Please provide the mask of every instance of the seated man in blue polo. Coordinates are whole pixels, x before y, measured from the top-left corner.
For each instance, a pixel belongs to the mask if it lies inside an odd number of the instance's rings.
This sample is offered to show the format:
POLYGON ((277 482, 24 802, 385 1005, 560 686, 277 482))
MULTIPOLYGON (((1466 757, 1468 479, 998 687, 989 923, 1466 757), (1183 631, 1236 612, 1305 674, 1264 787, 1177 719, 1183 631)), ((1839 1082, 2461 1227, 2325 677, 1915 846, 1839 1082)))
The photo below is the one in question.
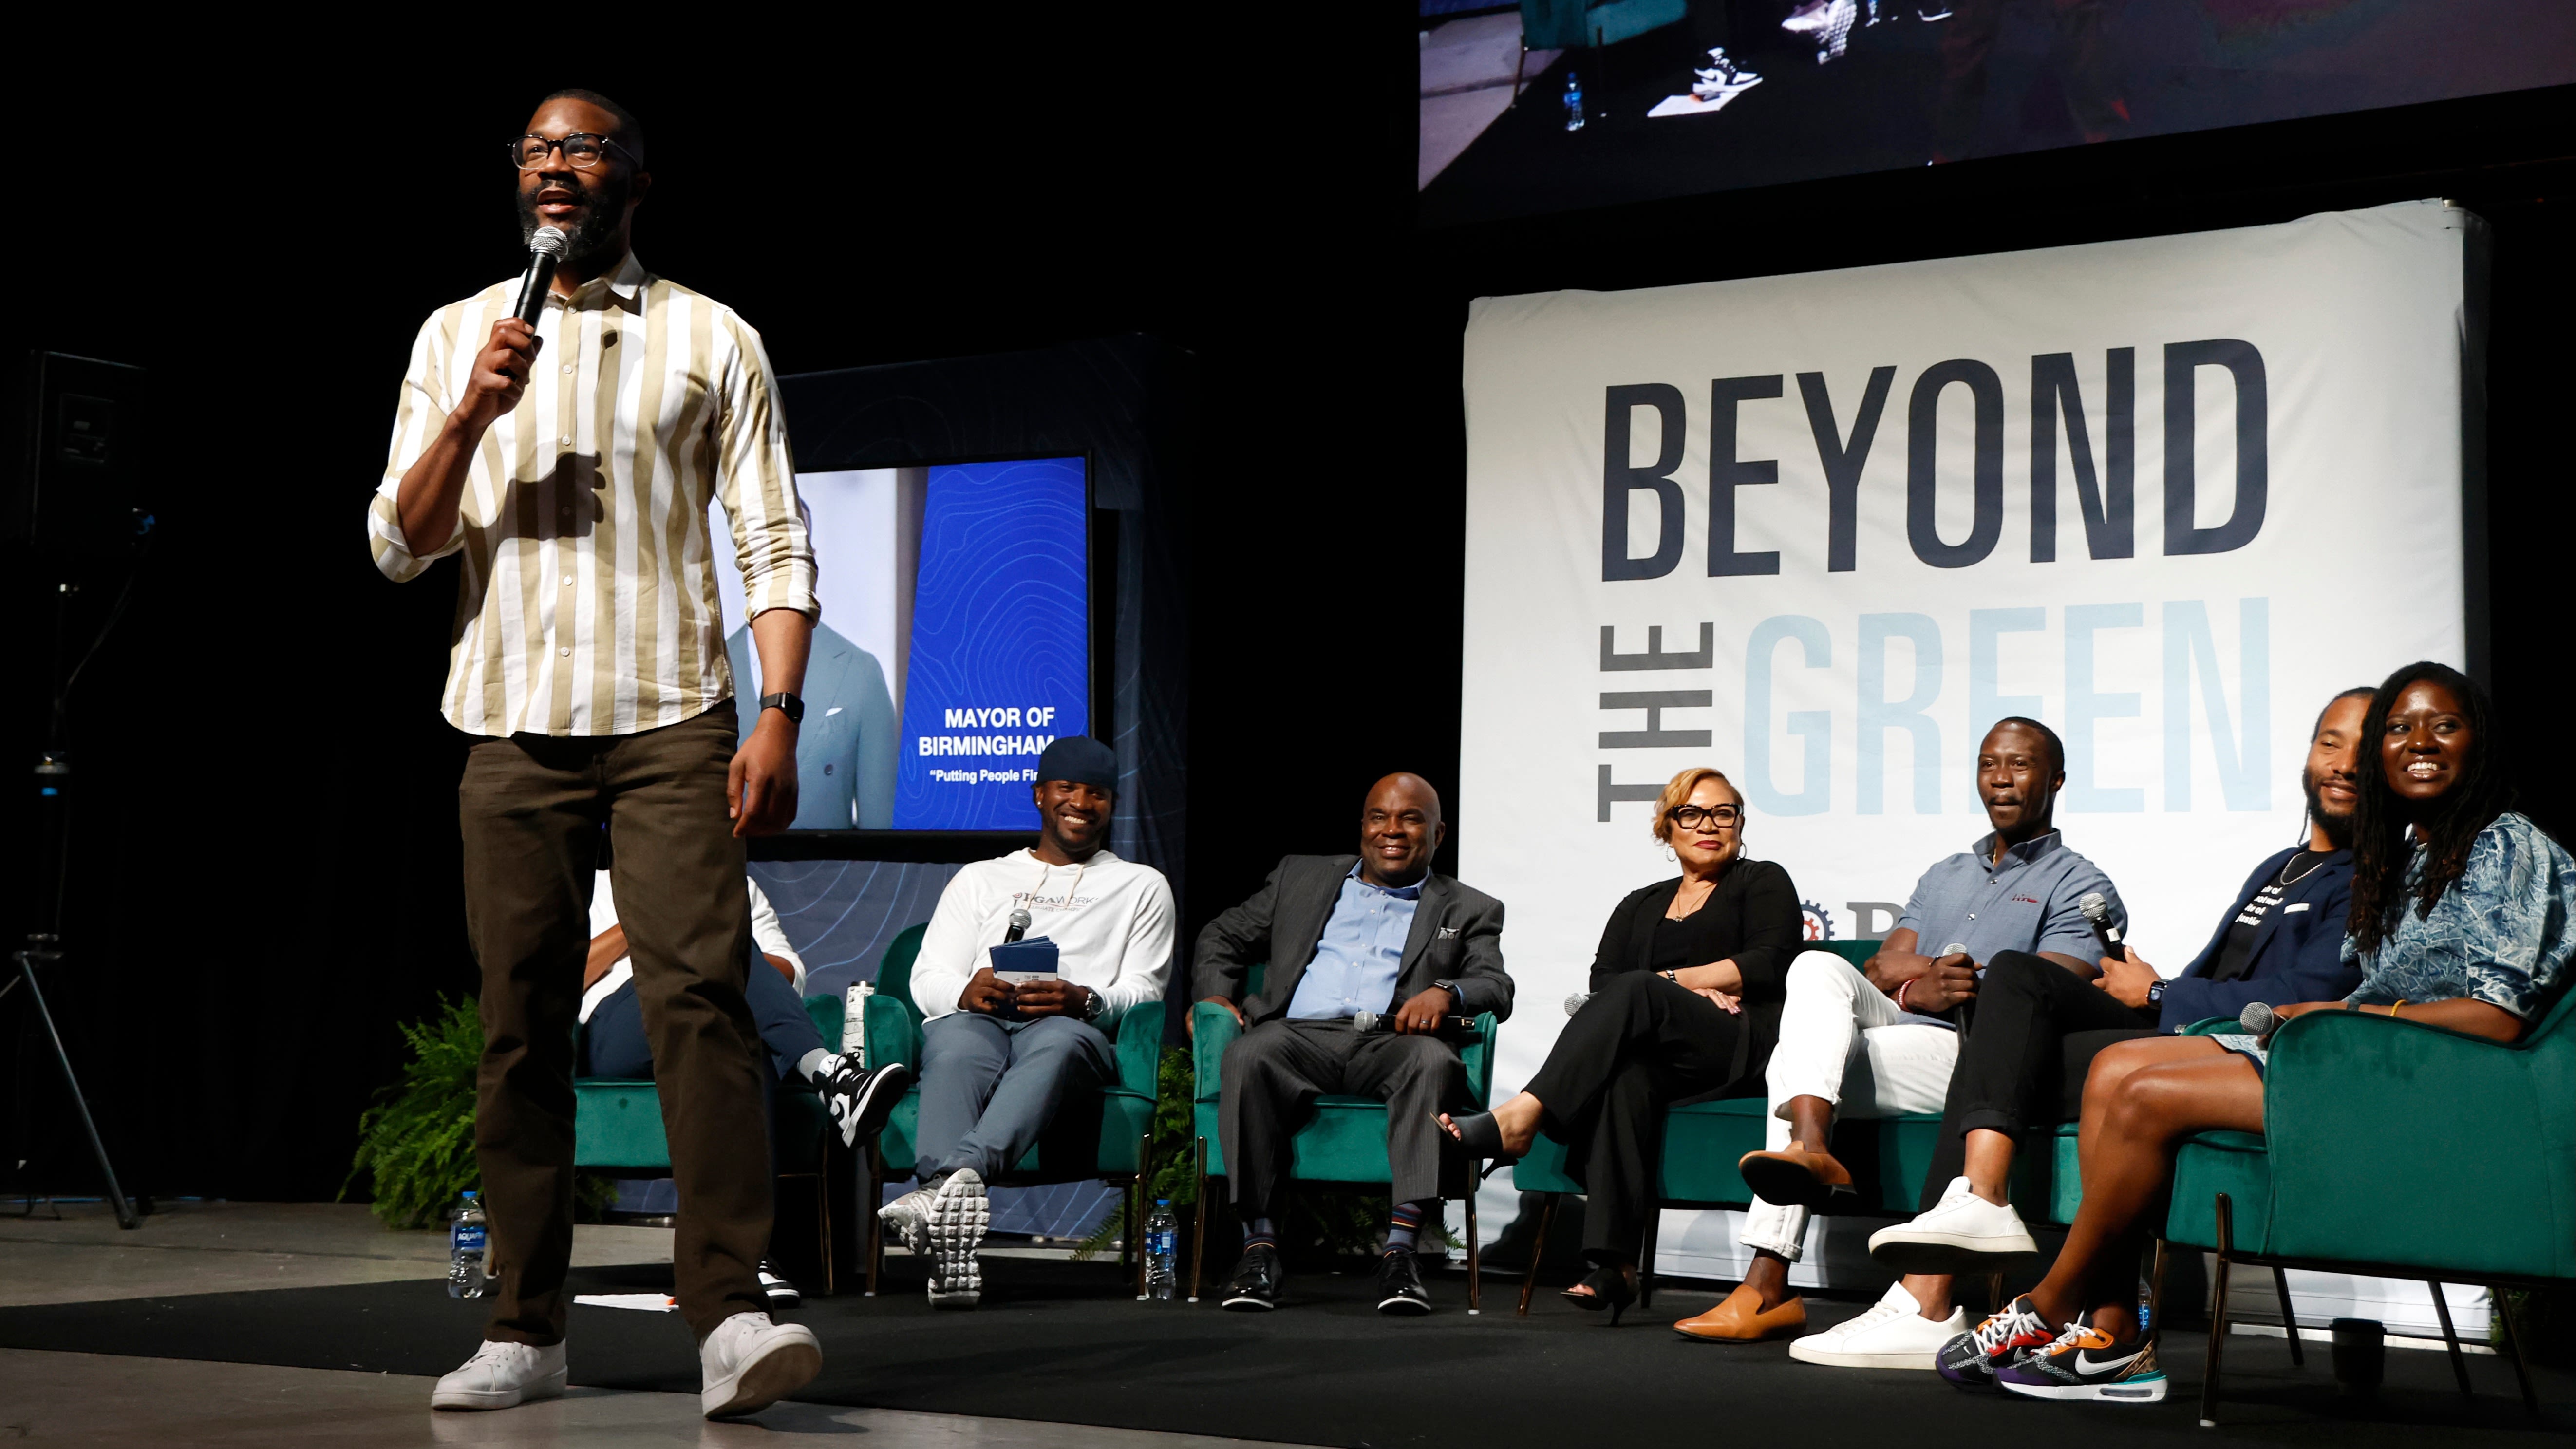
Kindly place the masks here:
POLYGON ((990 1220, 985 1184, 1021 1161, 1065 1103, 1115 1079, 1115 1048, 1101 1027, 1133 1004, 1162 999, 1176 928, 1171 890, 1161 872, 1106 850, 1117 772, 1115 753, 1088 737, 1066 735, 1043 750, 1032 791, 1041 821, 1038 846, 964 866, 945 888, 924 935, 910 978, 913 999, 924 1017, 915 1189, 880 1210, 880 1217, 929 1268, 927 1294, 934 1308, 972 1308, 981 1298, 977 1249, 990 1220), (1044 937, 1057 948, 1057 976, 1013 984, 995 976, 991 949, 1009 940, 1044 937), (1012 921, 1025 912, 1024 935, 1012 921))
POLYGON ((1197 940, 1194 995, 1228 1010, 1249 1027, 1222 1057, 1219 1121, 1222 1156, 1247 1242, 1221 1304, 1230 1311, 1265 1311, 1279 1306, 1282 1275, 1277 1234, 1296 1120, 1309 1101, 1327 1092, 1385 1099, 1393 1207, 1378 1274, 1378 1310, 1393 1316, 1431 1311, 1414 1252, 1420 1227, 1440 1217, 1447 1136, 1437 1117, 1473 1105, 1457 1047, 1440 1035, 1446 1019, 1510 1012, 1514 990, 1500 951, 1503 903, 1429 868, 1445 834, 1439 795, 1419 776, 1399 773, 1378 780, 1364 803, 1359 855, 1286 857, 1254 896, 1215 917, 1197 940), (1354 1030, 1360 1011, 1386 1016, 1380 1031, 1354 1030), (1267 962, 1261 991, 1245 995, 1250 967, 1267 962))
POLYGON ((1940 1140, 1922 1190, 1920 1216, 1872 1235, 1871 1251, 1882 1263, 1908 1274, 1988 1273, 2031 1250, 2029 1235, 2005 1195, 2017 1144, 2045 1145, 2052 1127, 2077 1118, 2092 1059, 2111 1044, 2177 1030, 2210 1017, 2234 1018, 2249 1003, 2336 1001, 2353 992, 2362 974, 2343 954, 2354 866, 2352 844, 2360 771, 2373 759, 2362 732, 2375 691, 2361 686, 2335 696, 2316 719, 2301 777, 2309 821, 2306 841, 2265 858, 2246 880, 2201 953, 2179 975, 2167 980, 2130 946, 2100 960, 2101 977, 2089 985, 2058 971, 1990 970, 1947 1097, 1940 1140))

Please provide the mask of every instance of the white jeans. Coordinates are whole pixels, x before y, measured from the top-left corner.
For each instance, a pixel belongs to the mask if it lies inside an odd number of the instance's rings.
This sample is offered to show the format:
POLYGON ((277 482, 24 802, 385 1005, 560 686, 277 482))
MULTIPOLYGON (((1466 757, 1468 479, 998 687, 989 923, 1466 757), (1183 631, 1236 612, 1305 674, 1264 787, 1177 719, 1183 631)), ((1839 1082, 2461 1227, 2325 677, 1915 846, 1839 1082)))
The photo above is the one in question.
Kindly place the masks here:
MULTIPOLYGON (((1767 1067, 1769 1111, 1765 1147, 1779 1151, 1791 1141, 1786 1103, 1799 1096, 1817 1096, 1835 1107, 1837 1118, 1872 1118, 1942 1111, 1958 1054, 1958 1032, 1911 1021, 1857 969, 1830 952, 1808 951, 1796 956, 1789 970, 1777 1044, 1767 1067)), ((1800 1258, 1809 1213, 1802 1207, 1777 1205, 1755 1198, 1746 1214, 1741 1240, 1746 1247, 1774 1253, 1793 1263, 1800 1258)))

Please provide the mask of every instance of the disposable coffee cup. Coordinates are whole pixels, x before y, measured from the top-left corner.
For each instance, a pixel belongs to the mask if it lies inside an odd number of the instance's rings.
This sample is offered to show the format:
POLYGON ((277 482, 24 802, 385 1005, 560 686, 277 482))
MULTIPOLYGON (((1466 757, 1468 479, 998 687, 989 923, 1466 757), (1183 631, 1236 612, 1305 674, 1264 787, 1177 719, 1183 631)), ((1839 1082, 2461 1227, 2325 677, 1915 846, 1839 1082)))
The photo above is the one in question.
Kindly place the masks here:
POLYGON ((2373 1398, 2383 1381, 2385 1361, 2385 1331, 2380 1321, 2338 1317, 2331 1322, 2331 1354, 2333 1375, 2342 1394, 2357 1398, 2373 1398))

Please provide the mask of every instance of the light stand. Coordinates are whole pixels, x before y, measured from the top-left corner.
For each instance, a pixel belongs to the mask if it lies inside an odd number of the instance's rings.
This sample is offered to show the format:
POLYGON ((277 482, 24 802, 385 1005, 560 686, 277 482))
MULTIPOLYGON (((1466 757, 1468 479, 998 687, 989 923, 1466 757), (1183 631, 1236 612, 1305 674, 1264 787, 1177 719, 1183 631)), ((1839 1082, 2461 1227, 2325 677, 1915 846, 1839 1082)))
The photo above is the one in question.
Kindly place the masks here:
POLYGON ((63 676, 62 637, 69 599, 76 586, 64 581, 53 590, 53 644, 50 674, 52 709, 48 740, 34 771, 39 803, 38 929, 30 932, 25 947, 13 953, 15 977, 0 987, 0 998, 25 985, 122 1229, 139 1229, 140 1217, 124 1195, 39 980, 39 968, 51 969, 63 962, 60 939, 68 843, 71 772, 67 742, 66 701, 71 681, 63 676))

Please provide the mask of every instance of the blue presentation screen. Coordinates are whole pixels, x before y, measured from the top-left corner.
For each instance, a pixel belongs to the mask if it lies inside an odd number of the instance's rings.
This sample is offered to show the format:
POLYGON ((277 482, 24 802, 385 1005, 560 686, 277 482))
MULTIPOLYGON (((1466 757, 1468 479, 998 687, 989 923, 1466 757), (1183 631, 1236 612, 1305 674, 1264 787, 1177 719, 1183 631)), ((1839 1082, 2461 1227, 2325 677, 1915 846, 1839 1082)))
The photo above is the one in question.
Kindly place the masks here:
POLYGON ((1035 830, 1039 821, 1030 795, 1040 752, 1054 737, 1089 733, 1089 645, 1086 482, 1081 458, 933 466, 921 506, 918 572, 914 592, 891 824, 897 830, 1035 830))
MULTIPOLYGON (((799 735, 797 831, 1032 830, 1038 825, 1028 786, 1043 746, 1060 735, 1089 733, 1088 501, 1084 459, 1071 457, 798 474, 797 484, 816 559, 818 619, 803 689, 806 713, 799 735)), ((708 525, 725 618, 726 648, 738 694, 751 698, 759 676, 728 519, 711 503, 708 525)), ((743 710, 742 729, 749 734, 758 711, 743 710)))

